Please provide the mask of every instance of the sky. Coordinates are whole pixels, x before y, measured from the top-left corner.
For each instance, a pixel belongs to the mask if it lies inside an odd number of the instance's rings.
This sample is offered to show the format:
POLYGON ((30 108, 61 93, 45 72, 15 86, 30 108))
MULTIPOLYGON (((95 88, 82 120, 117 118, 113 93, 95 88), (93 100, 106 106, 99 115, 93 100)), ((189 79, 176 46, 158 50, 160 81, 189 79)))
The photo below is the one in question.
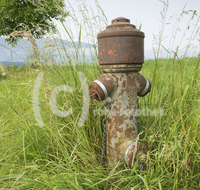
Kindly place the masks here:
MULTIPOLYGON (((55 35, 57 37, 65 40, 76 41, 80 40, 91 44, 97 44, 97 34, 102 31, 105 30, 107 25, 110 25, 112 20, 118 17, 125 17, 130 19, 130 23, 135 25, 137 28, 142 25, 141 29, 145 34, 144 53, 145 59, 154 59, 155 57, 160 58, 174 58, 176 52, 178 49, 177 58, 181 58, 186 56, 191 57, 197 56, 200 51, 200 0, 162 0, 164 1, 156 0, 64 0, 66 5, 66 10, 69 14, 64 23, 65 29, 61 23, 55 21, 59 34, 55 35)), ((8 50, 7 56, 1 52, 0 61, 7 61, 11 59, 9 49, 5 49, 8 50)), ((84 54, 87 58, 91 57, 91 49, 82 48, 79 52, 84 54)), ((14 61, 21 61, 21 57, 16 57, 14 61)), ((75 49, 71 49, 71 53, 74 54, 73 52, 78 51, 75 49)))
MULTIPOLYGON (((154 52, 157 53, 159 49, 158 43, 161 42, 162 47, 159 53, 159 57, 174 56, 173 51, 176 51, 178 45, 178 57, 184 56, 196 56, 200 50, 200 31, 199 33, 200 21, 198 19, 200 15, 200 0, 171 0, 167 1, 151 0, 99 0, 99 4, 108 20, 107 24, 111 24, 111 20, 117 17, 125 17, 131 20, 129 21, 137 27, 142 24, 141 30, 145 33, 145 58, 154 58, 154 52), (196 10, 197 15, 192 18, 193 12, 189 10, 196 10), (181 16, 183 10, 185 11, 181 16), (166 52, 173 52, 170 54, 166 52)), ((103 17, 102 13, 96 4, 95 5, 96 0, 65 0, 66 6, 70 13, 74 11, 74 15, 82 26, 86 25, 84 20, 91 19, 95 16, 104 18, 103 17), (85 7, 88 11, 84 12, 85 7)), ((94 38, 100 31, 105 29, 105 25, 100 21, 92 24, 94 26, 87 26, 90 30, 94 38), (97 28, 98 23, 101 27, 97 28)), ((70 22, 73 22, 73 18, 71 18, 65 22, 71 27, 73 35, 78 38, 79 29, 75 30, 75 26, 70 26, 70 22)), ((60 24, 58 24, 61 37, 66 39, 66 33, 60 24)), ((87 42, 88 31, 81 40, 87 42)), ((82 29, 82 33, 84 36, 84 26, 82 29)))

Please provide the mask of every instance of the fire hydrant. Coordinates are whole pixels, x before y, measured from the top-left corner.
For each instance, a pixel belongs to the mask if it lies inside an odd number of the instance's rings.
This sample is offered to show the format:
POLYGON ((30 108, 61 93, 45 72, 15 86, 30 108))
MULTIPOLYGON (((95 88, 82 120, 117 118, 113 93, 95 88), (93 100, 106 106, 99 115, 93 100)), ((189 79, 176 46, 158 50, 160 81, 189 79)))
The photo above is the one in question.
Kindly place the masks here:
POLYGON ((107 26, 105 30, 99 33, 97 37, 98 41, 98 56, 100 67, 104 73, 89 85, 90 93, 90 98, 95 99, 109 105, 109 111, 107 114, 108 121, 106 143, 106 156, 110 167, 115 167, 118 161, 125 162, 127 166, 132 167, 137 159, 144 160, 141 162, 145 162, 145 157, 148 150, 147 146, 137 140, 138 132, 138 103, 137 96, 144 96, 150 91, 151 85, 149 80, 145 78, 142 74, 138 73, 142 68, 142 64, 144 63, 144 33, 136 29, 135 25, 130 24, 130 20, 126 18, 120 17, 113 20, 111 25, 107 26))

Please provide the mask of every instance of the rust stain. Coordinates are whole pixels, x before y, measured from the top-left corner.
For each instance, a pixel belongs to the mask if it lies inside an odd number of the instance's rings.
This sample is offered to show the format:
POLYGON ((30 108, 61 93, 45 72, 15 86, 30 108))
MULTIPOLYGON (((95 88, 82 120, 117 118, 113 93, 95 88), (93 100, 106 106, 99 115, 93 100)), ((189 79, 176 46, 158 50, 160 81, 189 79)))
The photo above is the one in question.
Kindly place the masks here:
POLYGON ((116 50, 109 50, 108 53, 110 55, 116 56, 116 54, 114 54, 116 50))

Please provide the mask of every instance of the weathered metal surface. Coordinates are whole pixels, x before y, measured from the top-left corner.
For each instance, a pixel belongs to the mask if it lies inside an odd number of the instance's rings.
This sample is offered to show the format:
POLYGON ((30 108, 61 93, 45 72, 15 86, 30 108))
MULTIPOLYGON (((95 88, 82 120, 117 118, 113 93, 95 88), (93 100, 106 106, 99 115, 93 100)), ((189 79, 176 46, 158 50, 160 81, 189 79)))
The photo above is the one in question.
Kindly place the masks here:
MULTIPOLYGON (((95 99, 99 101, 101 101, 105 99, 105 94, 103 90, 98 83, 94 82, 92 82, 89 86, 90 91, 89 92, 90 98, 95 99)), ((110 95, 113 91, 115 87, 114 81, 113 80, 111 76, 106 76, 108 75, 104 74, 102 75, 96 79, 103 84, 107 90, 108 95, 110 95)))
POLYGON ((140 81, 136 84, 139 84, 138 89, 138 93, 137 95, 142 97, 146 95, 146 94, 150 92, 151 86, 151 84, 149 80, 145 78, 142 74, 139 74, 137 80, 140 81))
POLYGON ((111 73, 126 72, 137 72, 141 70, 142 66, 141 64, 133 65, 125 64, 121 64, 113 65, 115 64, 111 65, 112 64, 108 65, 100 65, 101 70, 106 73, 111 73))
POLYGON ((112 20, 112 24, 116 24, 117 23, 118 25, 119 21, 121 23, 127 23, 125 24, 130 23, 130 20, 126 18, 122 17, 118 17, 112 20))
POLYGON ((120 17, 113 20, 111 25, 107 26, 105 30, 99 33, 97 37, 98 39, 98 49, 99 63, 102 71, 107 72, 125 72, 140 71, 142 67, 144 60, 144 33, 136 29, 134 25, 130 24, 130 20, 122 17, 120 17))
POLYGON ((141 158, 145 161, 145 154, 148 150, 146 146, 137 141, 138 129, 138 118, 137 114, 138 104, 137 96, 145 96, 150 90, 151 86, 150 81, 137 72, 141 70, 144 59, 144 50, 143 45, 144 33, 136 30, 134 25, 129 24, 131 20, 121 17, 112 20, 112 25, 108 26, 106 30, 98 34, 99 52, 99 61, 100 67, 105 74, 102 75, 96 80, 89 85, 90 91, 90 98, 98 100, 110 105, 109 111, 107 114, 108 121, 107 132, 107 159, 110 166, 114 167, 119 160, 126 163, 131 168, 137 158, 141 158), (108 101, 107 95, 109 99, 108 101))
MULTIPOLYGON (((107 73, 100 76, 98 80, 102 82, 109 92, 110 102, 110 110, 107 116, 108 120, 107 135, 107 158, 110 166, 114 167, 119 159, 125 163, 127 158, 128 160, 127 164, 131 167, 132 166, 128 164, 132 162, 133 155, 131 155, 133 148, 136 154, 139 149, 143 149, 143 146, 138 146, 136 150, 134 145, 128 152, 126 160, 125 157, 125 153, 128 146, 132 144, 137 139, 138 131, 138 126, 137 109, 138 105, 137 100, 137 94, 141 92, 145 87, 145 82, 142 75, 136 72, 131 72, 127 73, 117 73, 113 74, 107 73)), ((106 99, 101 88, 98 84, 92 82, 89 87, 90 89, 90 97, 93 99, 102 100, 106 99)), ((137 156, 137 154, 134 155, 137 156)))
MULTIPOLYGON (((129 167, 133 167, 134 162, 138 159, 140 159, 140 164, 142 164, 144 168, 146 160, 146 155, 148 151, 148 149, 146 145, 140 142, 132 142, 127 148, 126 146, 125 153, 125 162, 129 167)), ((122 154, 124 154, 124 151, 121 151, 122 154)), ((123 144, 122 145, 123 147, 123 144)))

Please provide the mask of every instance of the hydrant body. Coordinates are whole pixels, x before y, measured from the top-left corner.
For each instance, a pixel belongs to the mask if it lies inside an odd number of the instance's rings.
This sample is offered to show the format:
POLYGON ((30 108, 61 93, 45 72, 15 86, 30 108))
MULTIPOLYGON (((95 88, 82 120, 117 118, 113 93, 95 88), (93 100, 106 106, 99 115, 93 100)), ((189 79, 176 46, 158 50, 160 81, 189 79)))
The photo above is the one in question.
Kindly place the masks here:
POLYGON ((114 167, 118 161, 124 162, 131 167, 137 158, 145 160, 145 155, 148 149, 145 145, 137 141, 138 129, 138 115, 137 117, 138 103, 137 96, 145 96, 150 90, 150 81, 137 72, 141 70, 144 59, 144 33, 135 29, 135 26, 130 24, 130 20, 125 18, 120 17, 113 20, 111 25, 107 26, 107 29, 97 35, 98 40, 99 62, 101 69, 104 73, 96 80, 91 83, 89 87, 90 89, 90 98, 102 101, 105 105, 110 104, 107 115, 108 121, 107 131, 106 150, 107 159, 110 166, 114 167))

